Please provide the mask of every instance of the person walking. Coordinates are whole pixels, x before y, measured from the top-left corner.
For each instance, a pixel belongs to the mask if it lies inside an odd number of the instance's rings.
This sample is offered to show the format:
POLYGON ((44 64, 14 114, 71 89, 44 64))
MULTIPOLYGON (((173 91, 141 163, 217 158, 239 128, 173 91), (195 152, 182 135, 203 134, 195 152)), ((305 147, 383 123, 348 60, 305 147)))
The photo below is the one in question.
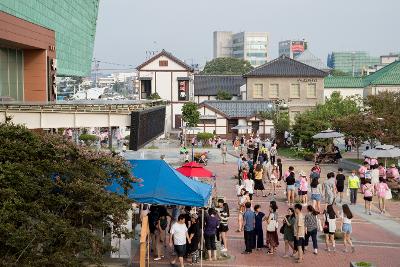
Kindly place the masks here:
POLYGON ((263 197, 266 197, 267 196, 264 191, 265 190, 263 182, 263 171, 262 164, 257 164, 255 169, 254 172, 254 189, 256 193, 257 198, 260 190, 263 197))
POLYGON ((352 172, 350 176, 348 178, 348 190, 350 190, 350 199, 351 205, 355 205, 357 202, 357 196, 358 190, 360 187, 360 180, 358 176, 356 174, 356 170, 352 170, 352 172))
POLYGON ((355 251, 351 238, 352 229, 352 225, 351 221, 353 217, 352 212, 351 212, 349 207, 346 203, 342 205, 341 221, 342 223, 341 228, 344 235, 344 244, 345 250, 344 248, 343 252, 348 252, 348 246, 350 246, 351 252, 354 253, 355 251))
POLYGON ((334 178, 335 176, 333 172, 329 172, 327 175, 327 180, 324 181, 323 186, 323 190, 325 193, 325 199, 326 205, 334 204, 333 203, 335 199, 336 191, 336 183, 334 178))
POLYGON ((321 210, 321 206, 322 190, 322 186, 319 182, 317 178, 313 178, 311 184, 310 183, 311 190, 311 194, 312 206, 316 211, 320 212, 321 210))
POLYGON ((276 196, 276 188, 278 183, 278 179, 280 175, 279 173, 278 166, 275 164, 274 163, 270 177, 270 181, 272 185, 273 189, 273 196, 276 196))
POLYGON ((227 160, 226 161, 227 153, 227 147, 225 142, 224 142, 221 147, 221 151, 222 161, 223 164, 226 164, 227 160))
POLYGON ((292 250, 293 252, 292 256, 294 254, 297 249, 295 248, 293 243, 294 241, 294 227, 296 219, 295 217, 295 213, 293 208, 289 208, 288 211, 287 215, 284 217, 283 222, 283 233, 285 245, 285 255, 282 257, 286 258, 289 257, 289 246, 292 250))
POLYGON ((304 258, 303 257, 304 252, 305 236, 305 221, 304 216, 302 213, 302 205, 298 203, 296 203, 294 208, 295 212, 295 216, 296 218, 294 228, 295 241, 295 246, 297 250, 297 263, 299 263, 303 262, 304 258))
POLYGON ((326 251, 330 252, 331 250, 329 247, 330 243, 332 243, 332 251, 334 252, 336 251, 335 244, 335 237, 334 237, 336 229, 336 220, 337 216, 334 210, 333 205, 334 204, 328 204, 326 210, 324 211, 325 221, 323 231, 324 229, 326 247, 326 251))
POLYGON ((189 246, 188 254, 190 254, 192 259, 191 263, 193 264, 198 263, 198 260, 200 256, 199 245, 199 244, 201 237, 201 233, 200 226, 198 220, 198 215, 196 214, 192 214, 191 217, 191 224, 188 230, 188 234, 189 236, 188 240, 189 246))
POLYGON ((254 248, 254 239, 255 219, 255 215, 254 211, 251 210, 251 204, 252 203, 248 202, 245 204, 246 210, 243 215, 244 227, 245 252, 244 250, 243 254, 248 254, 252 253, 252 249, 254 248))
POLYGON ((277 148, 277 144, 275 144, 277 143, 273 144, 269 152, 270 152, 270 156, 271 164, 274 165, 275 163, 276 157, 278 154, 277 148))
POLYGON ((264 246, 264 239, 262 222, 264 221, 265 213, 261 212, 260 210, 261 206, 260 205, 256 205, 254 206, 255 216, 255 226, 254 231, 255 235, 256 247, 257 250, 261 250, 264 246))
POLYGON ((276 249, 279 245, 278 234, 277 235, 278 223, 278 215, 277 210, 278 208, 275 200, 270 202, 269 210, 269 214, 267 218, 267 226, 266 239, 266 243, 268 250, 267 254, 273 255, 276 251, 276 249))
POLYGON ((305 247, 308 247, 309 239, 311 237, 313 245, 313 252, 314 254, 318 254, 318 245, 317 241, 318 225, 318 217, 319 212, 314 209, 313 206, 309 205, 308 204, 307 209, 308 213, 305 216, 305 223, 306 229, 305 227, 306 232, 305 237, 305 247))
POLYGON ((375 189, 378 197, 379 207, 381 214, 386 212, 385 203, 386 196, 390 189, 386 183, 385 179, 383 177, 379 177, 379 184, 376 185, 375 189))
POLYGON ((243 178, 243 181, 244 187, 249 194, 250 200, 254 199, 252 198, 254 193, 254 189, 255 183, 253 179, 249 179, 247 176, 247 178, 243 178))
POLYGON ((180 266, 180 267, 184 267, 184 263, 183 258, 186 253, 186 241, 187 239, 190 245, 190 239, 188 233, 188 228, 186 227, 185 220, 185 216, 184 214, 180 214, 178 218, 178 221, 173 224, 170 231, 170 237, 169 244, 171 248, 174 246, 175 254, 176 252, 176 257, 171 261, 171 265, 175 265, 177 259, 179 260, 180 266))
POLYGON ((156 261, 161 260, 163 257, 164 259, 164 247, 163 245, 165 241, 164 239, 165 237, 165 231, 168 225, 168 221, 166 215, 164 214, 160 214, 160 216, 158 220, 157 219, 157 224, 155 232, 156 242, 156 248, 157 258, 153 259, 156 261))
POLYGON ((296 191, 295 184, 295 174, 294 172, 290 172, 290 173, 286 178, 285 180, 287 185, 287 202, 289 206, 294 205, 295 197, 295 189, 296 191))
POLYGON ((246 206, 245 208, 246 203, 251 202, 248 191, 244 190, 246 189, 244 187, 241 192, 241 196, 239 199, 239 204, 238 202, 239 209, 238 207, 239 212, 238 221, 238 230, 236 230, 236 232, 240 232, 243 231, 243 227, 244 223, 243 219, 243 215, 246 210, 246 206))
POLYGON ((301 203, 302 201, 303 206, 307 206, 308 200, 308 181, 306 177, 306 173, 304 171, 300 171, 299 176, 300 176, 299 181, 299 194, 301 198, 301 203))
POLYGON ((216 238, 217 228, 219 227, 220 223, 219 219, 218 219, 216 210, 212 208, 211 207, 208 211, 208 215, 205 219, 204 234, 205 247, 207 251, 208 255, 208 260, 211 261, 214 259, 215 261, 217 260, 216 251, 216 238))
POLYGON ((365 182, 365 183, 362 187, 362 189, 364 193, 365 209, 365 213, 367 213, 370 215, 372 215, 371 210, 371 203, 373 199, 373 196, 375 192, 374 187, 371 183, 370 179, 366 179, 365 182))
POLYGON ((371 165, 371 183, 375 188, 379 183, 379 173, 378 164, 373 164, 375 165, 371 165))
POLYGON ((343 199, 343 193, 344 189, 345 177, 343 173, 343 169, 341 168, 338 169, 338 174, 336 176, 336 188, 339 195, 339 203, 342 203, 343 199))
POLYGON ((229 216, 230 218, 229 208, 228 204, 225 202, 223 202, 222 207, 222 209, 219 214, 220 216, 220 225, 218 230, 220 234, 222 242, 221 241, 222 246, 221 244, 222 249, 221 250, 222 252, 226 252, 228 251, 227 232, 229 231, 228 222, 229 216))

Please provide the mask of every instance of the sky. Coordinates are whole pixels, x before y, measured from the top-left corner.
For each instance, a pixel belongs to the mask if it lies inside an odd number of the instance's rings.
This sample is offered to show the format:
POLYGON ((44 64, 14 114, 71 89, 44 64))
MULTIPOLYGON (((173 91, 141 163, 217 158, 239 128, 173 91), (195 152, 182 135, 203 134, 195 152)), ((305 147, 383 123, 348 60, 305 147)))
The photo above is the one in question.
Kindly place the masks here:
MULTIPOLYGON (((269 33, 269 48, 270 60, 278 57, 278 41, 290 39, 306 39, 309 43, 309 50, 324 61, 330 51, 368 51, 372 55, 377 56, 391 52, 400 52, 400 21, 399 16, 400 0, 235 0, 100 0, 94 55, 96 59, 107 62, 136 66, 146 60, 146 51, 159 51, 165 49, 184 61, 202 65, 213 57, 213 32, 217 30, 238 31, 261 31, 269 33)), ((117 65, 100 65, 101 68, 106 67, 121 68, 117 65)))

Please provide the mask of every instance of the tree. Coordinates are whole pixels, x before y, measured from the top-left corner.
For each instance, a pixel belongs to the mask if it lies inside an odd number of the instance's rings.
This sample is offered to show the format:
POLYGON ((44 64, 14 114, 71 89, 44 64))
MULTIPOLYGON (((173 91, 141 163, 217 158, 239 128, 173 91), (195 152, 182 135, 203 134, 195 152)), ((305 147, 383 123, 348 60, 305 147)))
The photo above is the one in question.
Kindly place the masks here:
POLYGON ((334 128, 333 122, 338 118, 343 117, 347 115, 354 114, 360 114, 360 110, 358 100, 354 98, 349 97, 343 98, 339 92, 334 92, 329 99, 326 100, 324 104, 318 104, 314 109, 308 110, 296 117, 294 125, 293 124, 294 135, 297 140, 301 141, 304 146, 307 147, 311 146, 314 140, 313 140, 312 136, 321 131, 330 128, 334 128))
POLYGON ((207 62, 201 74, 227 75, 241 75, 248 72, 253 69, 253 68, 249 62, 245 60, 241 59, 227 57, 225 58, 217 58, 207 62))
POLYGON ((147 99, 152 100, 156 100, 161 99, 161 98, 157 92, 153 92, 155 93, 150 94, 147 99))
POLYGON ((333 124, 337 128, 348 137, 352 138, 354 144, 357 150, 357 157, 359 160, 359 147, 366 141, 371 141, 376 135, 376 131, 377 131, 375 118, 366 115, 360 114, 354 113, 356 114, 350 114, 346 116, 335 119, 333 124))
POLYGON ((334 69, 330 71, 330 74, 333 76, 349 76, 351 75, 347 73, 340 70, 334 69))
POLYGON ((191 127, 196 127, 200 120, 200 112, 196 109, 198 108, 196 104, 192 102, 188 102, 184 104, 182 108, 182 117, 184 122, 186 122, 186 126, 191 127))
POLYGON ((217 97, 218 100, 230 100, 232 99, 232 95, 231 94, 227 92, 222 90, 218 90, 217 97))
POLYGON ((22 126, 7 123, 0 125, 0 259, 0 266, 81 266, 83 262, 100 264, 104 253, 111 251, 110 245, 103 243, 103 237, 98 231, 110 229, 110 225, 114 225, 111 234, 123 237, 131 235, 123 226, 126 220, 127 212, 131 207, 131 201, 124 195, 120 196, 106 191, 105 187, 115 180, 120 184, 122 190, 130 189, 130 183, 137 181, 132 177, 130 166, 122 157, 108 153, 96 153, 86 148, 79 147, 57 135, 43 135, 31 131, 22 126))

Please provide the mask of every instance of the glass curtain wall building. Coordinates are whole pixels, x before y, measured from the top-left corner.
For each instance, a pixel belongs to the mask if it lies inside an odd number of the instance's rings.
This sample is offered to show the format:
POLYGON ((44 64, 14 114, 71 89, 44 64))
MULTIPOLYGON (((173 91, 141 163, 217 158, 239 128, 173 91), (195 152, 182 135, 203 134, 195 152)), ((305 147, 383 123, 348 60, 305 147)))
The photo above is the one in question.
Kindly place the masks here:
POLYGON ((367 52, 359 51, 355 51, 353 52, 333 52, 328 55, 328 67, 337 70, 344 72, 351 75, 357 76, 361 76, 362 72, 369 67, 371 67, 380 64, 380 58, 371 56, 367 52))
POLYGON ((0 10, 16 17, 41 26, 54 31, 56 42, 57 74, 63 76, 85 76, 90 75, 98 10, 99 4, 99 0, 31 0, 27 1, 5 0, 0 0, 0 10))

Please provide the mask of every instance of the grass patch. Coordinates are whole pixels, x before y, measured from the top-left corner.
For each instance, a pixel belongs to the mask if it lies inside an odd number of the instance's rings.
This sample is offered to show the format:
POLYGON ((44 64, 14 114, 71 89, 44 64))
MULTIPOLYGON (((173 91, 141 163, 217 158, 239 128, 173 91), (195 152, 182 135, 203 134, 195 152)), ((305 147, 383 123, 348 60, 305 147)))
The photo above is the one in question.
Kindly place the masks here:
POLYGON ((293 149, 286 147, 282 147, 284 148, 278 148, 278 157, 281 156, 288 158, 301 159, 303 159, 298 155, 297 151, 293 150, 293 149))

